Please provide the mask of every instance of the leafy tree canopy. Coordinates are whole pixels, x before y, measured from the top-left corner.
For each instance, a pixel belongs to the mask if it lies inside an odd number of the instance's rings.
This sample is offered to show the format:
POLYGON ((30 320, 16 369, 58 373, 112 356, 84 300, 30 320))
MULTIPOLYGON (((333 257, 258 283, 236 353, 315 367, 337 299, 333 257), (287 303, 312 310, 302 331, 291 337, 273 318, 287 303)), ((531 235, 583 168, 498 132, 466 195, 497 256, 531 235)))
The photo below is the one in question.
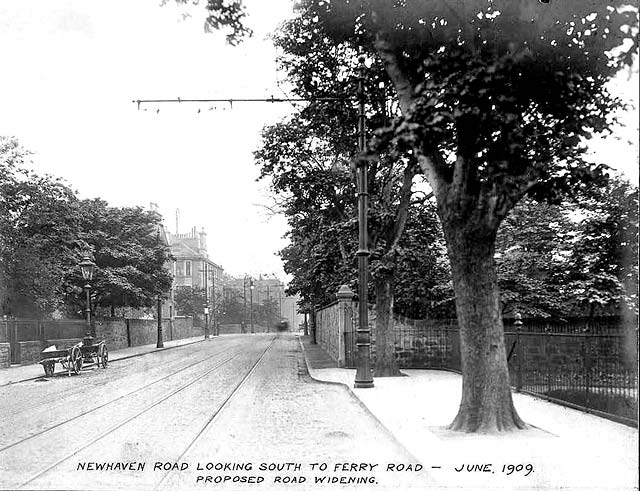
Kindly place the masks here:
POLYGON ((340 40, 350 39, 375 49, 392 79, 405 116, 388 135, 399 138, 421 153, 423 167, 436 193, 464 184, 467 196, 464 214, 472 212, 468 205, 490 206, 499 220, 526 192, 538 197, 553 198, 599 176, 602 170, 585 165, 583 140, 609 127, 611 110, 622 104, 607 91, 606 83, 620 68, 631 63, 636 42, 637 20, 635 10, 624 7, 627 2, 571 1, 487 1, 406 0, 402 2, 306 0, 302 6, 315 14, 331 37, 340 40))
MULTIPOLYGON (((157 212, 143 210, 139 207, 111 207, 100 199, 78 201, 80 237, 92 252, 97 268, 92 284, 92 293, 95 306, 109 306, 116 307, 127 306, 136 308, 153 306, 158 295, 168 292, 171 287, 172 278, 167 266, 170 256, 169 248, 162 240, 160 229, 161 217, 157 212)), ((71 280, 77 285, 84 284, 76 269, 71 280)))
MULTIPOLYGON (((237 45, 244 37, 252 35, 252 30, 246 26, 245 21, 246 14, 241 0, 207 0, 206 7, 208 14, 205 20, 204 27, 205 32, 210 32, 218 30, 227 30, 226 39, 227 43, 231 45, 237 45)), ((189 4, 196 5, 200 5, 200 0, 174 0, 179 5, 185 5, 189 4)), ((171 0, 161 0, 161 6, 165 5, 171 0)))
POLYGON ((175 304, 176 314, 186 316, 200 316, 204 314, 204 308, 206 307, 205 296, 205 291, 203 288, 185 287, 180 287, 176 289, 174 298, 175 304))
POLYGON ((18 316, 45 316, 61 307, 66 284, 64 278, 79 260, 77 252, 81 244, 77 232, 77 218, 76 199, 73 191, 58 179, 48 176, 40 176, 23 167, 29 162, 29 153, 13 138, 0 137, 0 281, 5 285, 0 290, 3 314, 18 316))
POLYGON ((592 314, 600 309, 614 305, 628 309, 638 315, 638 189, 625 181, 614 179, 606 186, 594 189, 591 197, 581 204, 578 231, 574 238, 564 278, 568 292, 580 306, 592 314))
POLYGON ((15 139, 2 137, 0 142, 0 277, 3 286, 0 290, 3 314, 32 317, 49 316, 56 311, 67 310, 74 314, 84 309, 83 284, 78 265, 85 253, 93 252, 97 268, 92 284, 93 306, 150 306, 159 293, 169 291, 172 277, 165 267, 169 252, 160 235, 161 218, 157 213, 144 211, 140 208, 123 208, 111 207, 103 200, 78 200, 74 192, 59 179, 47 175, 41 176, 26 169, 29 154, 15 139))

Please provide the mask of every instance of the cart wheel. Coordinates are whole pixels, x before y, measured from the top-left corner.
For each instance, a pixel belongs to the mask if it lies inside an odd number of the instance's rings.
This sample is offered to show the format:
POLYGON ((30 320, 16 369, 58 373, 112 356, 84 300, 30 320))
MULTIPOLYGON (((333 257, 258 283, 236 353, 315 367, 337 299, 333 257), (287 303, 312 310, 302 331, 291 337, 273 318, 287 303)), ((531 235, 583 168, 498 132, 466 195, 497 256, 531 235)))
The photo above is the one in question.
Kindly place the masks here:
POLYGON ((98 357, 99 363, 99 365, 103 368, 107 368, 108 362, 108 350, 106 346, 107 345, 102 344, 99 349, 98 357))
POLYGON ((47 362, 43 363, 43 365, 44 370, 45 374, 46 377, 50 377, 53 376, 55 369, 55 362, 47 362))
POLYGON ((82 354, 78 346, 74 346, 71 350, 70 358, 69 362, 70 368, 74 373, 78 374, 82 368, 83 364, 83 359, 82 354))

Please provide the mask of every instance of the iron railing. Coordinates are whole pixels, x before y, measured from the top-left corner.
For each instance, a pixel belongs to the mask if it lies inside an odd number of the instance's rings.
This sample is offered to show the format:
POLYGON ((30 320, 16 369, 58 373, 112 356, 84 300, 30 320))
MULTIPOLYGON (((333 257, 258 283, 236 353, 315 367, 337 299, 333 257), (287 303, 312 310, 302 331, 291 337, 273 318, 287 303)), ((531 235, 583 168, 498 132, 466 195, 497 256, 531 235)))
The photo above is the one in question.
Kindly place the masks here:
MULTIPOLYGON (((607 323, 594 323, 592 328, 587 322, 557 322, 545 321, 519 330, 507 325, 505 340, 512 385, 516 390, 638 427, 638 384, 637 361, 638 329, 607 323)), ((396 320, 394 327, 396 361, 400 368, 441 369, 460 371, 459 331, 453 323, 418 321, 411 324, 396 320)), ((348 367, 355 367, 355 333, 345 332, 345 360, 348 367)), ((371 356, 375 362, 375 330, 373 330, 371 356)))

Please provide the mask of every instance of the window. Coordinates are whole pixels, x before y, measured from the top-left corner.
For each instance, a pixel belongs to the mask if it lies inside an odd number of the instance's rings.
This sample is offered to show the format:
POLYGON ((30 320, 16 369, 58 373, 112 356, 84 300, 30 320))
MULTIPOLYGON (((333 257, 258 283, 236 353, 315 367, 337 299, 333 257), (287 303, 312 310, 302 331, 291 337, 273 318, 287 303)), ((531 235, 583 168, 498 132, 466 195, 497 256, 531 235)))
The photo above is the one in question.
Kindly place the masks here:
POLYGON ((192 262, 188 260, 186 261, 185 262, 185 275, 188 276, 192 276, 192 262))

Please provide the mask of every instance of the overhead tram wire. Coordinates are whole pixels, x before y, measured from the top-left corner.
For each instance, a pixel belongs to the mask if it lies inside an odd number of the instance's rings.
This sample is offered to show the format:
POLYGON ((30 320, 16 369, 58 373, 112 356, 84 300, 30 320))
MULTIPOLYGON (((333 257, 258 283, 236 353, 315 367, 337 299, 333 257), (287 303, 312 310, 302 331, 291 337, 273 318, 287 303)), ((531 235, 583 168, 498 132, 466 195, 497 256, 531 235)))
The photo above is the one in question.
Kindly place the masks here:
POLYGON ((231 109, 234 103, 243 102, 261 102, 278 103, 287 102, 291 103, 296 102, 341 102, 345 101, 358 102, 358 97, 311 97, 307 98, 303 97, 275 97, 271 96, 270 98, 231 98, 209 99, 183 99, 179 97, 174 99, 138 99, 131 101, 137 105, 138 111, 143 104, 174 103, 229 103, 231 109))

